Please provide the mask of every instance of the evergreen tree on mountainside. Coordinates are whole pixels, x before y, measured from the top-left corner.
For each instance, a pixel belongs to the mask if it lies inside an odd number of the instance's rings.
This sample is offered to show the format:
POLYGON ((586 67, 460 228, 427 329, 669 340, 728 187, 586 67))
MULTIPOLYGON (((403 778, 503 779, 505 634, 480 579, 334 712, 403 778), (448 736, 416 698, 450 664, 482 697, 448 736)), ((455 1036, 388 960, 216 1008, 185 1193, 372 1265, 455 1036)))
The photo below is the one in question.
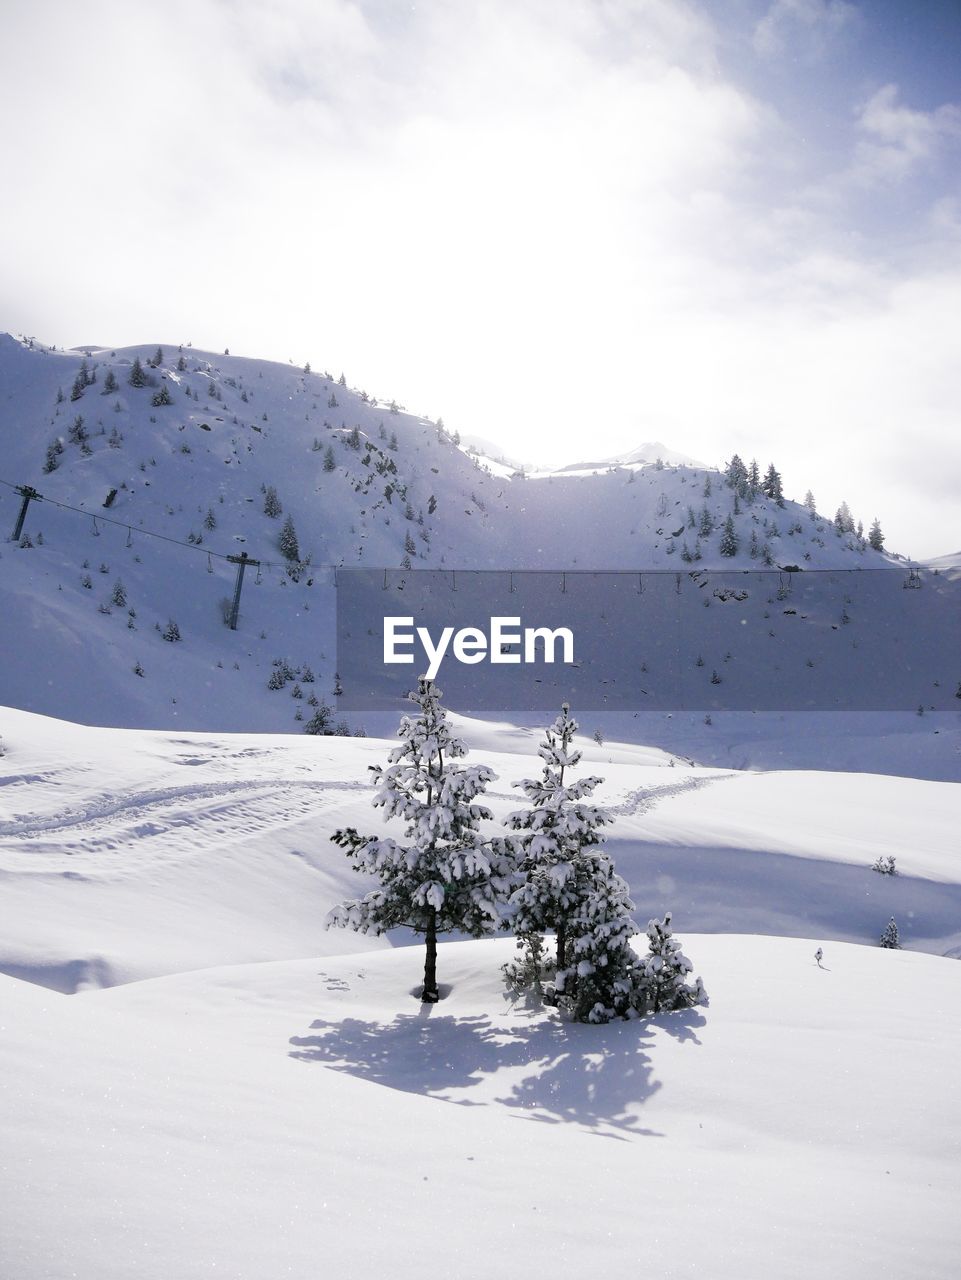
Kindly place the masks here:
POLYGON ((737 554, 739 544, 733 518, 730 514, 725 520, 719 547, 720 554, 726 557, 733 557, 737 554))
POLYGON ((299 543, 292 518, 289 514, 285 520, 280 533, 278 544, 282 555, 289 561, 298 562, 300 558, 299 543))
POLYGON ((846 501, 842 501, 836 512, 834 519, 834 524, 838 533, 854 533, 855 529, 855 521, 848 505, 846 501))
POLYGON ((283 513, 283 508, 276 490, 275 486, 267 486, 265 492, 263 509, 265 514, 271 518, 277 518, 283 513))
POLYGON ((468 753, 463 743, 451 735, 439 690, 424 677, 411 697, 419 713, 402 719, 398 732, 402 743, 391 751, 387 768, 371 767, 377 789, 373 802, 388 818, 398 817, 405 823, 405 841, 361 835, 353 828, 338 830, 331 839, 346 851, 358 872, 375 877, 380 883, 364 897, 344 903, 329 913, 326 924, 379 934, 390 928, 405 926, 425 937, 426 949, 423 1001, 431 1004, 439 999, 436 973, 437 935, 455 930, 476 937, 492 932, 499 924, 502 905, 510 889, 511 863, 478 831, 479 822, 492 816, 486 807, 474 802, 496 775, 486 765, 463 766, 457 762, 468 753))
POLYGON ((726 465, 724 472, 728 486, 738 492, 748 483, 748 470, 742 459, 735 453, 726 465))
POLYGON ((884 537, 879 520, 876 516, 869 531, 868 540, 869 545, 876 551, 882 551, 884 547, 884 537))
POLYGON ((761 484, 761 491, 781 508, 785 505, 782 488, 782 480, 780 474, 771 462, 761 484))
POLYGON ((748 471, 748 487, 749 493, 753 498, 760 492, 761 486, 759 467, 756 459, 752 459, 748 471))

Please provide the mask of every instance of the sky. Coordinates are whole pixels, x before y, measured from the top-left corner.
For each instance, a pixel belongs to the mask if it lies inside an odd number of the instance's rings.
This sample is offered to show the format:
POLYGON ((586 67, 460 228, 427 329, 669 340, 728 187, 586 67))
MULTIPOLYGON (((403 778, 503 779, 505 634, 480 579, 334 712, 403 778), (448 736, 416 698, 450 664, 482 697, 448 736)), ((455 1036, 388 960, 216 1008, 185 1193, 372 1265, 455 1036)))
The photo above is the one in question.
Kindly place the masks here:
POLYGON ((274 0, 0 0, 0 328, 64 346, 175 343, 312 365, 460 431, 496 440, 512 455, 544 465, 612 455, 653 439, 716 465, 736 452, 780 469, 790 498, 810 490, 828 515, 845 499, 866 527, 878 515, 892 550, 929 557, 961 548, 961 3, 824 0, 274 0))

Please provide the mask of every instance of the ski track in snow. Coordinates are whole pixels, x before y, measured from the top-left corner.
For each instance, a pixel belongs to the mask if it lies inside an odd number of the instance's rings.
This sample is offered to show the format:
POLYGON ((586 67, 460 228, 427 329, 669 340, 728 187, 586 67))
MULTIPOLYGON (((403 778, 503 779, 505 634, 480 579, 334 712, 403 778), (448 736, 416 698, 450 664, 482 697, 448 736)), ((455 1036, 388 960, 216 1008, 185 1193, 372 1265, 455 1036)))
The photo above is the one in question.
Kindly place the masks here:
POLYGON ((0 839, 38 840, 53 836, 57 853, 90 852, 119 849, 136 840, 139 850, 145 841, 164 838, 176 831, 178 851, 209 849, 212 829, 218 843, 248 838, 265 830, 297 822, 319 810, 318 800, 332 792, 354 793, 371 791, 370 784, 364 782, 286 779, 198 784, 129 793, 121 798, 92 802, 79 810, 0 823, 0 839), (75 837, 67 843, 57 838, 64 834, 75 837))
MULTIPOLYGON (((211 782, 132 792, 120 798, 101 798, 76 809, 38 817, 15 817, 13 821, 0 822, 0 840, 37 842, 42 848, 28 853, 10 844, 5 851, 4 870, 15 870, 9 855, 23 854, 30 860, 22 866, 36 867, 37 852, 74 855, 116 851, 135 842, 140 853, 146 853, 145 842, 164 840, 176 832, 178 853, 208 850, 212 842, 220 845, 253 837, 268 830, 296 823, 324 808, 323 799, 332 792, 359 793, 372 791, 366 782, 286 779, 211 782)), ((646 786, 627 793, 621 803, 605 806, 613 818, 643 815, 663 801, 738 775, 731 773, 705 777, 694 777, 661 786, 646 786)))
POLYGON ((739 776, 737 772, 732 772, 705 777, 695 777, 658 787, 644 786, 628 793, 620 804, 604 806, 612 817, 640 816, 651 811, 663 800, 700 789, 739 776))

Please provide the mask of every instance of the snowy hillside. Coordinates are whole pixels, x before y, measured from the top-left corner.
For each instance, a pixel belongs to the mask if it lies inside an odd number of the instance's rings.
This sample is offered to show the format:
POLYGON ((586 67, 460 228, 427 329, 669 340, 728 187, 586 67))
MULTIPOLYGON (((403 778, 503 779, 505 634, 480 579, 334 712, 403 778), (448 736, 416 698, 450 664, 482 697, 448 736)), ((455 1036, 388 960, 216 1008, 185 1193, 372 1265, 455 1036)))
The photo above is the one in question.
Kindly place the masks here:
MULTIPOLYGON (((62 990, 124 982, 213 965, 323 955, 386 945, 383 940, 323 929, 326 910, 357 890, 357 876, 328 838, 337 827, 379 828, 366 767, 385 761, 388 744, 383 740, 96 730, 6 710, 0 794, 0 898, 5 922, 0 970, 62 990)), ((771 933, 873 944, 894 914, 911 949, 961 955, 961 867, 956 840, 961 821, 961 786, 909 777, 819 772, 817 739, 792 770, 757 773, 729 768, 697 768, 663 749, 591 741, 584 735, 585 768, 606 778, 597 796, 615 818, 606 841, 644 919, 673 908, 685 931, 771 933), (880 875, 870 868, 881 855, 897 858, 898 875, 880 875)), ((487 796, 497 823, 520 802, 513 783, 531 773, 541 732, 462 720, 457 724, 478 762, 490 764, 499 777, 487 796)), ((958 764, 957 737, 933 736, 942 753, 958 764)), ((912 742, 901 738, 900 773, 910 774, 912 742)))
MULTIPOLYGON (((0 554, 0 593, 5 661, 0 677, 0 702, 90 723, 299 732, 324 701, 334 707, 333 571, 337 566, 676 570, 682 573, 796 564, 800 569, 890 568, 897 563, 801 504, 776 502, 759 492, 743 503, 717 472, 647 459, 663 446, 644 446, 630 463, 593 473, 510 479, 472 459, 444 428, 315 370, 167 346, 63 353, 0 335, 0 436, 3 446, 0 522, 12 533, 23 503, 13 486, 32 485, 42 497, 28 506, 20 544, 7 543, 0 554), (262 563, 246 572, 237 632, 225 628, 237 572, 228 557, 243 552, 262 563), (266 686, 278 662, 297 674, 286 691, 269 691, 266 686), (728 520, 737 546, 732 555, 721 554, 728 520)), ((938 643, 893 690, 894 706, 947 705, 959 676, 938 643)), ((745 670, 769 638, 759 597, 750 640, 736 632, 745 670)), ((911 633, 944 634, 940 606, 928 592, 911 633)), ((818 626, 836 625, 843 609, 835 584, 817 615, 818 626)), ((862 638, 876 629, 870 608, 855 620, 862 638)), ((698 653, 710 642, 711 628, 688 639, 698 653)), ((811 658, 798 644, 797 663, 811 658)))

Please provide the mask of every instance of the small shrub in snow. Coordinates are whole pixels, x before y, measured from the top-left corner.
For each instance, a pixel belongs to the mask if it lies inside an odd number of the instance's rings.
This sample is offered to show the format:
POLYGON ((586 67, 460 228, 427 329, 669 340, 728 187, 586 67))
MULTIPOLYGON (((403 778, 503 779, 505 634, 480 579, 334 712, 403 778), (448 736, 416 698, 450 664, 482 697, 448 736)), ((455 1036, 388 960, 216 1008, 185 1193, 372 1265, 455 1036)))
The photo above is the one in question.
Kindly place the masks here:
POLYGON ((685 979, 693 970, 692 964, 682 952, 679 940, 674 938, 671 926, 671 913, 668 912, 662 921, 651 920, 647 926, 648 952, 642 961, 642 985, 647 1009, 653 1013, 678 1009, 706 1003, 706 994, 700 976, 690 983, 685 979))
POLYGON ((895 917, 891 917, 879 941, 879 945, 883 948, 890 949, 901 949, 898 927, 894 918, 895 917))
POLYGON ((162 632, 162 637, 165 641, 173 643, 181 641, 181 636, 178 624, 175 620, 170 619, 162 632))
POLYGON ((891 855, 880 855, 871 868, 881 874, 892 876, 898 874, 896 870, 896 858, 891 855))

